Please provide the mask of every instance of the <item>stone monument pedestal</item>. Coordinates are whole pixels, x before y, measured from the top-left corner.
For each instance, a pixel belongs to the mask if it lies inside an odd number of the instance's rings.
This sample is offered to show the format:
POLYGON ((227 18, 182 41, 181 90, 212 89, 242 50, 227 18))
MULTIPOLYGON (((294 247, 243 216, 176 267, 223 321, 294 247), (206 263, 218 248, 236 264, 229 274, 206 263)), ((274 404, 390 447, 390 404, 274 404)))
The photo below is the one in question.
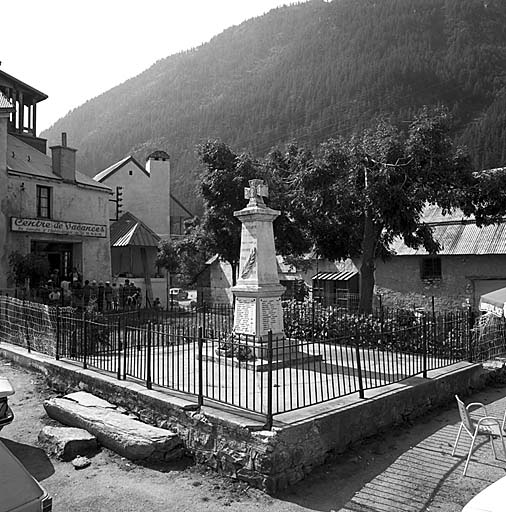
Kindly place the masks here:
POLYGON ((268 195, 267 188, 261 180, 250 180, 250 188, 245 189, 245 197, 249 199, 247 206, 233 214, 242 222, 239 274, 236 286, 232 288, 235 298, 234 323, 234 334, 247 344, 251 344, 257 363, 245 362, 263 370, 268 359, 268 334, 272 333, 273 368, 303 364, 322 356, 313 356, 303 353, 296 344, 285 338, 281 300, 284 289, 279 280, 273 233, 273 221, 281 213, 266 206, 262 198, 268 195))

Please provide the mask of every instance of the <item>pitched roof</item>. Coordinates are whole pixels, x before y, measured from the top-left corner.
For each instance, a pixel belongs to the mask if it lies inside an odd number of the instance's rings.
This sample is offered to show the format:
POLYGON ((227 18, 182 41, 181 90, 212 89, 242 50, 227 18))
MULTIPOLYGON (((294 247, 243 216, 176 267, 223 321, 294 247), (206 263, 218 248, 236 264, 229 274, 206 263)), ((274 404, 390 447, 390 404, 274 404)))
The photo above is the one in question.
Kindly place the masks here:
POLYGON ((149 177, 149 173, 133 156, 129 155, 121 160, 111 165, 111 166, 96 174, 93 178, 95 181, 100 182, 111 176, 128 163, 132 162, 143 172, 149 177))
MULTIPOLYGON (((39 151, 13 135, 8 134, 7 139, 7 170, 56 181, 63 181, 61 177, 53 173, 52 168, 52 159, 47 155, 39 151)), ((76 172, 76 183, 88 186, 109 192, 110 188, 77 171, 76 172)))
POLYGON ((110 227, 110 239, 111 247, 141 246, 148 247, 157 247, 161 239, 158 235, 139 219, 129 212, 127 212, 121 216, 119 220, 112 223, 110 227))
MULTIPOLYGON (((95 175, 93 179, 98 182, 102 182, 111 176, 128 163, 132 162, 150 178, 150 174, 147 169, 138 162, 133 156, 129 155, 121 160, 95 175)), ((170 212, 171 216, 178 217, 186 217, 193 218, 194 214, 187 209, 173 194, 169 194, 172 200, 170 206, 171 211, 170 212)), ((166 155, 166 158, 170 157, 163 151, 156 151, 147 158, 153 157, 154 158, 165 158, 163 155, 166 155)))
POLYGON ((170 212, 171 216, 175 216, 184 217, 188 216, 189 218, 193 218, 194 214, 187 209, 171 192, 170 197, 171 197, 170 212))
POLYGON ((15 88, 23 91, 24 93, 37 102, 44 100, 48 98, 48 96, 42 92, 25 83, 18 79, 0 70, 0 85, 2 85, 15 88))
MULTIPOLYGON (((473 223, 455 223, 453 224, 443 224, 433 226, 433 233, 434 239, 440 243, 442 249, 437 253, 440 255, 471 255, 502 254, 506 254, 506 223, 479 228, 473 223)), ((391 248, 396 255, 426 255, 429 253, 422 247, 417 249, 413 249, 406 246, 403 241, 399 239, 394 242, 391 248)))
POLYGON ((14 107, 10 100, 0 91, 0 110, 4 110, 11 111, 15 108, 14 107))
MULTIPOLYGON (((465 217, 461 211, 457 210, 448 215, 443 215, 441 208, 432 205, 425 208, 421 221, 432 226, 434 239, 440 243, 441 247, 438 255, 471 255, 506 254, 506 222, 479 228, 475 223, 473 217, 465 217)), ((419 255, 428 255, 427 251, 422 247, 416 249, 408 248, 401 238, 395 240, 390 248, 396 255, 404 256, 419 255)))

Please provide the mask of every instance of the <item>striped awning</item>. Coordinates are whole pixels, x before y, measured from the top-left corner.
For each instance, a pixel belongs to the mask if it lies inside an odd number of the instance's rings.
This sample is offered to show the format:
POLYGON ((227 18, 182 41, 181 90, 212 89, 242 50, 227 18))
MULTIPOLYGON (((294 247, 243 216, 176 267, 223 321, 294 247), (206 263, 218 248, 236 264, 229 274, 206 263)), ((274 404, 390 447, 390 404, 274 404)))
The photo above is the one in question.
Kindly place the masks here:
POLYGON ((313 276, 311 280, 323 280, 342 281, 346 281, 358 274, 358 270, 347 270, 349 271, 333 272, 320 272, 313 276))

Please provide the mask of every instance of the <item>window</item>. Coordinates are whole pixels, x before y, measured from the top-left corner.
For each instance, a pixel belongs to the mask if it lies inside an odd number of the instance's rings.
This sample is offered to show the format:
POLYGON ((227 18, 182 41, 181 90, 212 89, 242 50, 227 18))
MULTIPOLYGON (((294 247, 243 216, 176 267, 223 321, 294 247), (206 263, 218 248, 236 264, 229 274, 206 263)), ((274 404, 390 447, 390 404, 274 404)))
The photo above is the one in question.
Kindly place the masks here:
POLYGON ((442 275, 441 266, 441 258, 437 257, 431 257, 427 258, 423 258, 421 261, 421 279, 441 279, 442 275))
POLYGON ((51 188, 43 186, 37 186, 37 217, 51 219, 51 188))

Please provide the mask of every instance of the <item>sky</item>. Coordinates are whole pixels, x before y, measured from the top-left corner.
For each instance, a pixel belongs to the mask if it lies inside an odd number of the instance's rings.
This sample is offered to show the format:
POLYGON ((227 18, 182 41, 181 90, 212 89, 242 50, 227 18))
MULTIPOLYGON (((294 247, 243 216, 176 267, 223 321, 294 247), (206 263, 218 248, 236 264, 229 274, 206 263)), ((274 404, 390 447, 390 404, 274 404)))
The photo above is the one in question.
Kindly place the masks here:
POLYGON ((47 128, 72 109, 145 70, 158 60, 173 54, 199 45, 231 26, 264 13, 280 5, 290 4, 291 0, 47 0, 22 0, 22 14, 17 13, 17 8, 8 10, 10 19, 2 24, 2 47, 0 51, 0 69, 48 95, 48 99, 37 105, 37 133, 47 128))

